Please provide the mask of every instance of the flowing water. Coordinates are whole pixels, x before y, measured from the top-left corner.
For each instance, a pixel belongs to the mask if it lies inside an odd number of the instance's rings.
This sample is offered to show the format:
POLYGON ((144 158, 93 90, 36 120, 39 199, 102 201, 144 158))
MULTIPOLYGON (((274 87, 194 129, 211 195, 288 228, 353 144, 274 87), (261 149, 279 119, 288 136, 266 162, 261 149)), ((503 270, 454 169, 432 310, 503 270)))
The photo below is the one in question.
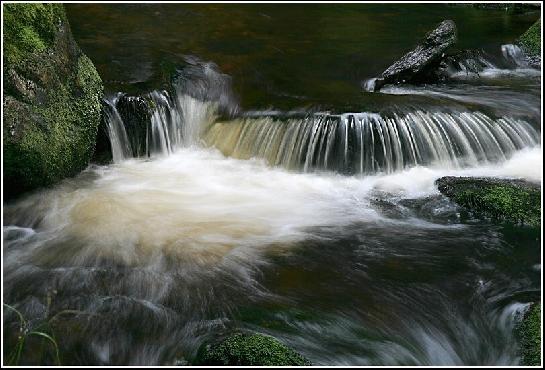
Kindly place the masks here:
MULTIPOLYGON (((437 191, 434 181, 444 175, 520 178, 542 183, 540 72, 523 64, 511 42, 536 17, 437 5, 423 16, 421 6, 318 6, 314 8, 267 6, 127 6, 70 5, 69 15, 77 40, 99 67, 102 76, 111 76, 119 63, 127 72, 105 86, 110 90, 103 112, 114 163, 92 166, 77 176, 4 205, 4 301, 20 310, 32 329, 49 320, 64 364, 161 365, 192 363, 200 344, 235 329, 247 329, 273 335, 319 365, 517 365, 520 360, 513 329, 519 315, 541 295, 540 235, 534 229, 516 228, 470 218, 437 191), (381 28, 374 33, 386 44, 380 49, 365 32, 353 33, 368 21, 373 28, 406 16, 401 28, 427 26, 446 17, 456 18, 462 45, 473 46, 463 35, 479 31, 478 44, 490 50, 485 70, 476 75, 457 68, 450 83, 425 86, 390 86, 375 94, 362 91, 360 82, 376 73, 371 61, 362 64, 365 73, 343 75, 345 56, 368 45, 384 68, 395 59, 389 47, 406 48, 419 39, 381 28), (137 88, 152 103, 144 137, 137 137, 117 110, 121 94, 137 88), (161 69, 154 64, 168 53, 186 53, 173 34, 191 45, 193 56, 180 58, 185 64, 169 90, 159 84, 161 69), (301 53, 325 56, 318 66, 306 66, 301 53), (320 29, 293 40, 293 32, 320 29), (320 75, 326 66, 341 73, 320 75), (282 56, 266 51, 280 45, 282 56), (114 47, 119 41, 130 47, 124 51, 114 47), (327 51, 323 41, 340 44, 327 51), (403 47, 385 43, 398 38, 403 47), (202 33, 183 34, 196 26, 202 33), (119 18, 129 30, 119 29, 119 18), (162 28, 154 21, 161 15, 162 28), (86 49, 92 43, 101 48, 86 49)), ((51 363, 54 357, 37 342, 28 341, 22 357, 26 364, 51 363)), ((17 316, 4 309, 4 338, 13 346, 17 316)))

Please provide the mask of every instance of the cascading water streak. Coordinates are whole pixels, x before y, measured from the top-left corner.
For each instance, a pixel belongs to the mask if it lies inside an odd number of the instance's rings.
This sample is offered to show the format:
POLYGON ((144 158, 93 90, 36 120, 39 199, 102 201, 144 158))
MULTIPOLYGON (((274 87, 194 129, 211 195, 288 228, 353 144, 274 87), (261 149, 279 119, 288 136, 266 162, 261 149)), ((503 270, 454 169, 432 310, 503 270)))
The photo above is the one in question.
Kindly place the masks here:
POLYGON ((115 164, 125 159, 131 157, 131 150, 129 140, 122 120, 114 104, 106 100, 107 105, 103 108, 104 118, 106 125, 108 137, 110 141, 113 160, 115 164))
POLYGON ((366 174, 396 172, 416 165, 439 165, 446 168, 456 168, 506 160, 517 150, 538 145, 540 141, 539 133, 527 121, 505 117, 494 119, 480 112, 429 112, 415 110, 410 112, 385 115, 374 113, 350 113, 339 115, 317 114, 301 119, 278 120, 271 117, 258 118, 243 118, 232 121, 215 123, 205 134, 206 143, 219 149, 226 155, 242 159, 248 159, 254 157, 266 159, 269 164, 302 171, 327 170, 349 173, 366 174))
POLYGON ((180 148, 199 144, 201 132, 208 124, 214 121, 216 112, 216 104, 212 102, 201 101, 185 94, 176 95, 174 99, 165 91, 153 91, 146 95, 144 101, 149 101, 149 114, 144 123, 140 123, 141 127, 130 135, 127 134, 126 125, 115 106, 117 99, 108 102, 107 106, 104 110, 104 118, 106 122, 106 127, 112 150, 113 163, 117 163, 134 156, 153 156, 168 155, 180 148), (142 150, 137 149, 141 142, 145 144, 142 150))
POLYGON ((238 106, 230 87, 230 77, 220 72, 214 63, 201 61, 193 57, 188 57, 185 66, 178 70, 170 90, 155 90, 140 96, 129 96, 119 93, 109 101, 104 115, 112 149, 117 154, 112 158, 115 164, 129 157, 168 155, 181 148, 198 145, 203 131, 221 114, 229 116, 237 112, 238 106), (123 107, 118 110, 118 104, 123 107))
POLYGON ((527 58, 522 50, 519 46, 511 44, 506 44, 501 46, 502 56, 503 54, 504 59, 512 63, 515 67, 520 68, 528 68, 529 66, 527 58))

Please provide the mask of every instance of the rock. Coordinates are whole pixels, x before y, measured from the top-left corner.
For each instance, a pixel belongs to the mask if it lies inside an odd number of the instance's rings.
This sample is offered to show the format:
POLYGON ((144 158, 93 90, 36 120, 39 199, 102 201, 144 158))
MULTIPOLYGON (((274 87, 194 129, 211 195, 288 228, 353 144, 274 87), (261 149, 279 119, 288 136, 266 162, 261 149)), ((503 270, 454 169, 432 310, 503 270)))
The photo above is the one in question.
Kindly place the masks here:
POLYGON ((541 68, 541 19, 539 19, 515 42, 522 50, 526 54, 528 61, 529 65, 535 68, 541 68))
POLYGON ((238 332, 228 336, 223 340, 213 344, 205 344, 199 351, 197 358, 198 365, 217 366, 311 366, 310 362, 302 356, 272 337, 256 333, 244 333, 238 332))
POLYGON ((427 34, 423 42, 418 45, 400 59, 385 70, 375 82, 374 89, 376 91, 386 84, 411 83, 416 83, 426 81, 431 73, 437 68, 446 50, 456 42, 457 38, 457 33, 455 23, 451 20, 445 20, 438 25, 435 29, 427 34))
POLYGON ((525 313, 517 327, 516 332, 520 345, 521 363, 525 366, 539 366, 541 362, 541 303, 533 303, 525 313))
POLYGON ((541 194, 539 185, 522 180, 517 180, 490 178, 456 177, 442 177, 435 182, 440 192, 461 206, 476 214, 517 224, 521 223, 534 227, 539 227, 541 223, 541 194))
POLYGON ((463 72, 467 74, 475 74, 477 75, 482 72, 487 68, 495 68, 488 60, 488 58, 483 50, 473 49, 460 50, 450 51, 442 58, 438 68, 435 73, 438 79, 446 81, 450 78, 453 73, 463 72))
POLYGON ((93 153, 101 112, 102 82, 93 64, 77 45, 73 39, 63 5, 34 3, 30 4, 4 4, 4 35, 3 72, 5 77, 3 91, 4 194, 8 199, 35 188, 50 185, 66 177, 75 175, 86 167, 93 153))
POLYGON ((108 134, 106 121, 107 117, 105 111, 110 108, 108 103, 104 99, 101 103, 102 109, 101 119, 97 133, 95 149, 91 162, 97 164, 107 164, 111 163, 113 159, 111 143, 108 134))

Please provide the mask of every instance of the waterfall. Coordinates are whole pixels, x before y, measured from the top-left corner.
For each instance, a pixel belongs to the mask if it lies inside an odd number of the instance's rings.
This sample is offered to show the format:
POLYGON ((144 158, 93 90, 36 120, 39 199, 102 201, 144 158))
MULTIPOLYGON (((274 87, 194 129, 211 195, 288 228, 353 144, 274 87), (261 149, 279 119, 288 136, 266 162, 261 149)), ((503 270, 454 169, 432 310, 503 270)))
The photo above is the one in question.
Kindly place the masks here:
POLYGON ((216 147, 225 155, 241 159, 262 158, 272 165, 305 172, 324 170, 350 174, 390 173, 419 165, 440 165, 446 168, 458 168, 507 160, 517 150, 538 145, 540 141, 540 133, 526 121, 510 117, 492 118, 483 113, 466 111, 430 112, 416 109, 385 114, 372 112, 336 114, 319 113, 298 117, 284 117, 280 115, 268 115, 260 117, 252 114, 227 121, 217 121, 218 103, 202 101, 179 91, 173 99, 166 91, 154 91, 146 96, 151 108, 144 129, 130 131, 146 136, 136 141, 127 134, 122 118, 112 102, 105 111, 105 116, 114 162, 119 162, 139 152, 132 146, 145 142, 144 152, 150 156, 167 155, 180 148, 196 145, 204 145, 216 147))
MULTIPOLYGON (((170 90, 156 90, 140 96, 117 95, 107 106, 105 117, 114 163, 129 157, 169 155, 180 148, 203 145, 216 147, 225 155, 241 159, 263 158, 271 165, 307 172, 324 170, 348 174, 364 174, 389 173, 420 165, 439 165, 445 168, 458 168, 509 159, 515 151, 540 144, 540 135, 527 121, 512 117, 492 117, 480 112, 454 110, 430 111, 414 108, 381 113, 370 112, 333 114, 326 113, 278 114, 249 112, 241 115, 231 89, 230 77, 219 72, 215 64, 188 57, 187 65, 175 72, 170 90)), ((465 53, 469 61, 460 59, 459 70, 466 65, 477 64, 486 68, 494 66, 479 53, 465 53)), ((504 57, 514 58, 518 55, 515 47, 504 46, 504 57)))
POLYGON ((238 105, 232 93, 230 77, 220 72, 214 63, 201 61, 193 57, 187 57, 185 66, 177 70, 170 90, 156 90, 140 96, 130 96, 120 93, 109 100, 104 112, 106 127, 111 144, 113 161, 118 162, 129 157, 168 155, 179 148, 198 145, 202 133, 210 123, 214 122, 218 115, 233 116, 238 110, 238 105))
POLYGON ((410 112, 385 115, 374 113, 350 113, 338 115, 316 114, 305 118, 277 119, 272 117, 254 118, 243 118, 214 124, 205 135, 206 143, 219 149, 223 154, 241 159, 264 158, 269 164, 302 171, 329 170, 350 174, 389 173, 413 166, 438 164, 447 168, 456 168, 482 163, 506 160, 517 150, 539 144, 540 134, 526 121, 505 117, 494 119, 480 112, 427 112, 416 110, 410 112))
POLYGON ((115 163, 119 162, 132 156, 128 137, 122 120, 114 104, 106 100, 106 105, 103 110, 104 114, 104 121, 106 125, 106 131, 111 144, 112 156, 115 163))
POLYGON ((516 45, 511 44, 501 45, 502 56, 503 54, 504 59, 508 61, 518 68, 528 68, 529 66, 527 58, 525 54, 521 49, 521 48, 516 45))

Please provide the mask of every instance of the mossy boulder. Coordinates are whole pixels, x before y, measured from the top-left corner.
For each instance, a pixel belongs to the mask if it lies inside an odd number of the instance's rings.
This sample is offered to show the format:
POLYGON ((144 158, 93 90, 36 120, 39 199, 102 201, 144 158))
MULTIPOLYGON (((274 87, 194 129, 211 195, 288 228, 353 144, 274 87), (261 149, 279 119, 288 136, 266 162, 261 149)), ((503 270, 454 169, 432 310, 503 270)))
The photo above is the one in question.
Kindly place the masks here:
POLYGON ((520 344, 521 361, 523 366, 539 366, 541 361, 541 304, 536 303, 531 305, 527 312, 525 313, 516 329, 516 333, 520 344))
POLYGON ((541 223, 541 194, 539 185, 522 180, 501 179, 493 178, 453 177, 442 177, 436 181, 439 191, 453 201, 477 215, 517 224, 524 224, 533 227, 539 227, 541 223))
POLYGON ((541 19, 539 19, 515 42, 518 44, 528 57, 530 65, 539 68, 541 64, 541 19))
POLYGON ((238 332, 230 335, 226 338, 213 344, 205 344, 199 351, 196 361, 198 365, 219 366, 308 366, 312 364, 305 358, 274 338, 266 335, 255 333, 244 333, 238 332))
POLYGON ((93 153, 101 112, 102 82, 92 62, 81 50, 73 39, 63 5, 57 3, 43 4, 39 3, 25 4, 3 4, 4 16, 4 29, 3 72, 4 80, 3 95, 4 193, 7 199, 29 190, 50 185, 66 177, 73 176, 86 167, 93 153))

